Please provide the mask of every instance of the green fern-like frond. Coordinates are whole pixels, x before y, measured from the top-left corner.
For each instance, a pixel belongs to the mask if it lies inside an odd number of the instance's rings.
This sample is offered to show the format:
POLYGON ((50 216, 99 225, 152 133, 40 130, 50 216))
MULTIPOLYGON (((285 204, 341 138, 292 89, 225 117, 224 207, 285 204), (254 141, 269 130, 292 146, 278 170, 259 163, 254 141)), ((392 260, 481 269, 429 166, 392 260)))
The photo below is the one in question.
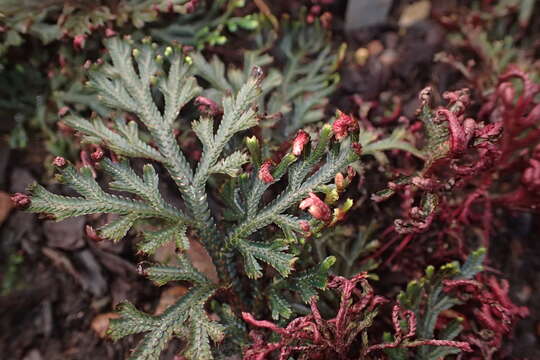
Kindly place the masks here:
POLYGON ((145 270, 148 277, 151 280, 156 284, 160 286, 173 281, 187 281, 198 284, 203 284, 207 282, 206 277, 196 270, 187 258, 183 255, 179 255, 177 259, 180 265, 176 266, 172 266, 157 264, 150 267, 145 270))
POLYGON ((408 138, 411 138, 411 134, 407 132, 405 128, 398 127, 390 134, 391 135, 381 139, 379 135, 375 131, 371 131, 366 129, 361 129, 360 133, 359 142, 362 146, 362 151, 363 155, 372 155, 381 163, 387 163, 388 161, 383 152, 390 150, 401 150, 412 154, 421 159, 425 159, 423 152, 417 149, 408 138))
POLYGON ((163 314, 156 316, 150 316, 135 309, 133 305, 126 303, 122 304, 120 308, 121 318, 111 320, 109 335, 114 339, 119 339, 128 335, 139 333, 145 333, 144 337, 130 357, 131 360, 143 360, 158 359, 161 352, 173 337, 177 336, 187 341, 189 345, 185 351, 189 359, 212 359, 210 348, 210 339, 217 341, 223 338, 223 327, 209 319, 204 309, 204 305, 216 289, 208 285, 197 285, 191 289, 175 304, 166 309, 163 314))
POLYGON ((110 107, 123 110, 135 114, 146 127, 157 147, 163 162, 182 191, 186 192, 186 186, 192 175, 192 171, 175 138, 173 123, 184 105, 196 95, 200 90, 194 78, 190 76, 189 66, 184 63, 181 53, 170 48, 166 51, 170 56, 168 69, 164 68, 163 64, 150 44, 144 44, 137 48, 132 47, 129 43, 113 37, 105 42, 110 55, 112 62, 105 65, 103 69, 92 72, 90 76, 90 84, 98 93, 103 102, 110 107), (161 90, 165 104, 161 112, 154 100, 152 91, 157 88, 161 90))
POLYGON ((230 155, 218 161, 209 171, 211 173, 219 173, 228 175, 232 177, 236 177, 241 170, 242 165, 246 164, 249 160, 248 155, 240 151, 236 151, 230 155))
POLYGON ((328 35, 318 21, 311 26, 304 23, 291 21, 290 23, 285 23, 286 35, 278 42, 278 47, 287 61, 283 74, 283 80, 277 90, 272 95, 269 101, 267 110, 271 113, 281 112, 286 114, 286 120, 285 134, 292 134, 298 129, 308 124, 320 121, 324 118, 324 107, 327 101, 327 97, 335 90, 340 80, 337 70, 340 59, 340 54, 344 49, 337 50, 332 47, 331 42, 327 41, 328 35))
POLYGON ((115 340, 130 335, 154 330, 157 326, 157 319, 148 314, 138 311, 130 302, 123 302, 118 307, 118 314, 120 315, 120 319, 115 319, 111 321, 111 327, 109 328, 108 335, 115 340))
POLYGON ((291 290, 296 290, 304 302, 308 304, 312 297, 317 296, 317 289, 320 290, 325 289, 327 284, 327 275, 329 270, 334 264, 336 260, 333 256, 330 256, 325 259, 318 265, 310 269, 305 270, 296 275, 289 280, 291 290))
POLYGON ((185 356, 190 359, 195 359, 208 360, 213 359, 213 357, 210 345, 210 340, 217 343, 221 342, 225 336, 224 331, 224 326, 214 321, 210 320, 204 310, 196 308, 190 311, 187 326, 190 330, 186 339, 187 341, 187 345, 185 351, 185 356))
POLYGON ((291 298, 290 293, 298 295, 300 301, 308 304, 313 297, 318 297, 318 291, 326 289, 329 270, 337 260, 334 257, 330 256, 317 265, 313 267, 300 271, 286 279, 280 279, 276 281, 268 289, 269 305, 272 311, 272 318, 278 320, 280 317, 286 319, 290 318, 294 314, 293 306, 294 302, 298 302, 299 299, 291 298))
MULTIPOLYGON (((324 107, 327 102, 326 98, 337 88, 339 77, 337 70, 341 51, 335 51, 327 40, 327 35, 319 23, 310 25, 300 22, 290 21, 283 24, 285 29, 283 38, 276 44, 280 55, 287 60, 285 68, 282 72, 272 68, 266 77, 261 83, 262 97, 258 104, 263 112, 272 115, 281 114, 270 118, 276 119, 282 118, 286 136, 311 123, 321 121, 324 117, 324 107)), ((257 66, 262 67, 272 63, 273 59, 265 52, 270 46, 264 46, 259 50, 245 51, 243 60, 244 66, 244 71, 232 67, 228 68, 216 55, 207 61, 200 53, 194 53, 192 57, 196 74, 201 77, 212 85, 212 89, 206 92, 207 96, 219 101, 227 92, 236 91, 247 81, 249 74, 245 70, 257 66)), ((275 125, 275 121, 268 119, 262 126, 268 127, 275 125)))
POLYGON ((288 248, 287 246, 277 241, 270 244, 258 243, 240 240, 236 247, 244 257, 246 274, 251 278, 258 278, 262 276, 261 267, 257 260, 262 261, 270 265, 278 271, 284 277, 288 276, 292 269, 292 266, 297 259, 292 255, 286 252, 288 248))
POLYGON ((141 139, 138 125, 134 120, 127 123, 121 119, 116 119, 114 128, 110 129, 103 121, 97 120, 89 121, 79 117, 73 116, 68 116, 63 120, 67 125, 84 134, 83 140, 88 143, 105 145, 117 154, 134 158, 144 158, 157 161, 163 161, 164 159, 160 152, 141 139))
MULTIPOLYGON (((215 118, 205 114, 194 120, 192 110, 181 111, 201 90, 181 49, 168 47, 162 50, 146 39, 141 43, 113 38, 104 41, 110 58, 91 71, 89 85, 96 91, 101 102, 112 110, 117 118, 113 123, 103 119, 88 120, 75 116, 66 117, 66 123, 81 134, 85 142, 99 144, 105 154, 111 153, 110 159, 97 153, 93 163, 78 170, 61 158, 54 161, 60 171, 59 180, 77 192, 79 196, 56 195, 38 185, 33 186, 29 211, 49 213, 59 220, 73 216, 100 213, 116 214, 110 222, 97 230, 101 237, 119 240, 140 223, 153 220, 156 228, 144 231, 136 246, 141 254, 152 254, 166 243, 173 242, 179 254, 175 264, 154 264, 142 270, 157 286, 178 280, 189 284, 191 290, 161 315, 153 316, 143 313, 127 302, 120 307, 121 318, 111 322, 110 334, 115 339, 143 332, 144 338, 132 354, 131 359, 157 359, 171 338, 179 337, 184 341, 183 354, 188 360, 213 359, 211 343, 220 342, 227 335, 230 346, 239 349, 245 341, 245 329, 237 325, 232 312, 224 312, 220 323, 210 320, 206 312, 206 304, 218 289, 229 289, 238 300, 245 301, 247 297, 242 281, 258 279, 269 273, 264 267, 275 269, 269 300, 274 317, 289 317, 293 313, 290 298, 306 302, 326 286, 326 279, 332 258, 309 270, 295 273, 294 265, 297 260, 308 214, 299 215, 298 204, 311 193, 336 188, 330 184, 337 173, 359 158, 352 143, 359 141, 357 132, 339 141, 333 139, 332 125, 324 125, 312 144, 306 144, 302 154, 292 150, 280 158, 265 177, 260 176, 264 156, 270 155, 265 143, 261 145, 255 137, 245 137, 251 129, 259 124, 258 108, 283 79, 273 71, 265 78, 259 65, 268 65, 272 58, 262 53, 249 53, 244 60, 253 69, 228 71, 217 60, 209 62, 195 53, 192 58, 200 77, 225 77, 212 82, 222 110, 215 118), (197 270, 183 252, 189 247, 193 235, 207 250, 217 270, 220 283, 212 285, 207 277, 197 270), (189 125, 200 142, 202 152, 197 161, 188 161, 175 134, 177 128, 189 125), (178 208, 169 204, 160 192, 158 170, 168 173, 178 188, 181 202, 178 208), (131 167, 129 158, 140 158, 150 162, 139 171, 131 167), (283 237, 264 233, 269 227, 281 229, 283 237), (211 210, 210 203, 226 204, 227 211, 211 210), (231 341, 229 331, 242 336, 231 341), (107 174, 106 178, 97 177, 98 170, 107 174)), ((317 71, 305 75, 312 81, 319 80, 317 71)), ((328 68, 319 64, 316 69, 328 68)))
POLYGON ((125 164, 115 164, 108 160, 103 160, 104 170, 113 177, 112 187, 136 194, 141 200, 105 192, 94 178, 90 168, 84 167, 79 171, 69 164, 60 169, 60 180, 71 187, 79 193, 81 197, 64 196, 51 193, 41 186, 34 183, 30 189, 32 196, 32 202, 28 210, 34 212, 50 214, 57 220, 61 220, 71 217, 90 214, 103 213, 119 214, 119 218, 98 229, 101 237, 119 241, 138 220, 153 218, 165 221, 185 224, 191 221, 181 211, 165 203, 157 189, 157 178, 151 166, 145 166, 145 181, 140 178, 125 164))
MULTIPOLYGON (((405 290, 398 295, 398 301, 406 308, 415 312, 417 319, 417 331, 419 337, 423 339, 430 339, 434 337, 436 322, 440 313, 456 305, 461 304, 460 300, 443 292, 443 280, 460 279, 471 279, 481 271, 486 252, 483 247, 470 254, 466 261, 461 266, 457 261, 444 265, 436 271, 432 265, 426 269, 425 276, 418 280, 411 281, 405 290)), ((423 346, 417 351, 416 358, 427 360, 459 353, 459 349, 448 347, 423 346)), ((459 320, 451 323, 437 335, 437 339, 452 340, 463 330, 459 320)))
POLYGON ((291 317, 293 313, 292 307, 285 297, 276 289, 271 289, 268 295, 269 303, 272 313, 272 318, 277 320, 281 317, 287 319, 291 317))
MULTIPOLYGON (((246 237, 264 227, 276 221, 276 216, 282 214, 292 206, 297 203, 320 186, 332 180, 336 173, 343 169, 352 162, 358 159, 358 155, 352 150, 350 141, 344 141, 336 146, 333 151, 329 152, 324 163, 315 170, 318 164, 318 160, 325 154, 322 150, 320 155, 316 146, 313 155, 308 155, 306 159, 300 162, 296 162, 295 166, 301 169, 306 168, 298 178, 305 181, 290 181, 287 188, 274 200, 270 203, 260 208, 259 204, 263 193, 267 184, 262 184, 262 180, 258 178, 255 172, 252 176, 252 181, 251 194, 248 194, 248 202, 247 207, 253 209, 247 213, 253 213, 253 216, 248 216, 247 220, 242 223, 230 233, 226 243, 233 246, 237 241, 246 237), (309 178, 304 179, 311 171, 315 171, 309 178)), ((325 126, 321 132, 321 136, 331 131, 329 126, 325 126)), ((294 168, 289 171, 294 173, 290 176, 295 177, 294 168)), ((326 147, 328 143, 323 144, 326 147)))
POLYGON ((189 248, 189 240, 186 234, 187 228, 183 223, 174 223, 173 224, 164 226, 159 230, 155 231, 146 231, 143 235, 144 239, 137 244, 137 248, 144 253, 153 254, 160 247, 169 242, 174 242, 177 249, 186 250, 189 248))

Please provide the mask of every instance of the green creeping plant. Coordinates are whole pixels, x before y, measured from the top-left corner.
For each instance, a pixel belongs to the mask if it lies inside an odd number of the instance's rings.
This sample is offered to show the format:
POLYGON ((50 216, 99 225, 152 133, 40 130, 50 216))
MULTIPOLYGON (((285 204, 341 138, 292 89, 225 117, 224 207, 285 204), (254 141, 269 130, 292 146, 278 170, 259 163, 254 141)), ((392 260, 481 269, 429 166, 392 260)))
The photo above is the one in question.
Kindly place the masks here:
POLYGON ((263 71, 255 66, 244 84, 235 91, 226 92, 221 98, 222 114, 212 116, 203 112, 197 119, 188 105, 202 90, 192 73, 191 62, 178 48, 167 47, 162 51, 146 40, 139 44, 112 37, 105 42, 110 59, 89 72, 89 85, 96 90, 101 103, 116 112, 116 120, 107 122, 98 118, 91 120, 72 115, 64 118, 65 123, 83 135, 83 140, 111 153, 111 158, 105 157, 101 150, 93 154, 95 165, 112 179, 108 192, 97 182, 92 167, 84 166, 79 170, 62 158, 55 159, 61 182, 76 190, 80 196, 57 196, 36 183, 30 188, 31 198, 27 211, 48 214, 59 220, 75 216, 100 213, 116 214, 117 218, 96 230, 96 236, 119 241, 136 225, 150 220, 160 225, 157 231, 143 231, 143 238, 137 245, 139 252, 150 255, 167 242, 173 242, 179 253, 175 264, 155 264, 144 269, 143 273, 160 286, 175 280, 191 284, 188 293, 161 315, 153 316, 142 312, 126 301, 119 308, 121 319, 112 320, 109 333, 114 340, 133 334, 144 333, 143 339, 131 355, 131 359, 157 359, 172 337, 179 337, 184 341, 183 356, 189 359, 212 359, 228 353, 239 353, 245 342, 247 331, 237 315, 243 310, 270 312, 274 318, 290 318, 295 312, 290 301, 309 302, 319 289, 325 289, 328 272, 335 260, 332 256, 311 267, 299 261, 307 232, 319 231, 342 215, 352 204, 351 199, 333 212, 315 193, 339 193, 333 181, 337 174, 360 157, 360 148, 386 150, 401 146, 403 140, 385 141, 365 133, 360 144, 358 126, 351 117, 340 114, 334 125, 326 124, 316 133, 300 132, 293 142, 293 147, 274 163, 263 158, 270 157, 267 148, 255 137, 245 137, 261 118, 255 105, 260 101, 263 71), (217 270, 219 280, 216 284, 193 266, 185 252, 189 247, 188 233, 206 248, 217 270), (177 140, 174 129, 187 117, 192 117, 191 130, 198 139, 202 152, 195 166, 177 140), (182 208, 174 207, 165 200, 158 189, 159 177, 156 169, 164 169, 175 183, 183 202, 182 208), (130 166, 130 157, 148 161, 140 174, 130 166), (220 211, 211 211, 209 201, 223 205, 220 211), (210 307, 220 320, 210 319, 207 313, 210 307), (211 342, 221 343, 219 353, 212 350, 211 342), (281 228, 282 235, 273 231, 259 231, 270 228, 281 228), (214 298, 218 291, 230 296, 221 296, 214 298), (131 114, 127 122, 124 114, 131 114))

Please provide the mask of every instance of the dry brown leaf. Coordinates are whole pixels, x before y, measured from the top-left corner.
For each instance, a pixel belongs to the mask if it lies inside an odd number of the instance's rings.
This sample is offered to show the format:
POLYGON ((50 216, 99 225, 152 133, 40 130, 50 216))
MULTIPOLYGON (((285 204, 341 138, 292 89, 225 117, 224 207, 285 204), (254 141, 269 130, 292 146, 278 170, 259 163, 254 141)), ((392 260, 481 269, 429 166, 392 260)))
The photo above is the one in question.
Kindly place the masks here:
POLYGON ((423 0, 411 4, 406 6, 403 10, 400 17, 399 22, 399 26, 405 28, 410 26, 418 22, 427 18, 430 14, 431 6, 431 2, 428 0, 423 0))
POLYGON ((13 208, 13 204, 8 194, 4 192, 0 192, 0 225, 4 222, 13 208))
POLYGON ((212 282, 218 283, 219 280, 216 269, 212 261, 212 259, 204 247, 198 242, 191 240, 190 243, 190 247, 186 252, 195 268, 207 276, 212 282))
POLYGON ((179 285, 175 286, 165 289, 162 293, 158 305, 155 311, 155 315, 159 315, 163 313, 167 308, 177 302, 181 297, 187 293, 188 289, 183 286, 179 285))
MULTIPOLYGON (((190 240, 190 246, 186 253, 195 268, 204 274, 213 282, 218 283, 219 280, 216 269, 210 256, 206 250, 198 241, 190 240)), ((177 259, 176 246, 173 242, 169 242, 158 248, 152 257, 155 262, 173 265, 177 264, 176 257, 177 259)))
POLYGON ((111 319, 115 319, 120 317, 118 313, 113 312, 109 312, 107 313, 99 314, 95 316, 91 323, 91 327, 94 332, 96 332, 99 337, 102 338, 106 337, 107 331, 109 326, 109 322, 111 319))

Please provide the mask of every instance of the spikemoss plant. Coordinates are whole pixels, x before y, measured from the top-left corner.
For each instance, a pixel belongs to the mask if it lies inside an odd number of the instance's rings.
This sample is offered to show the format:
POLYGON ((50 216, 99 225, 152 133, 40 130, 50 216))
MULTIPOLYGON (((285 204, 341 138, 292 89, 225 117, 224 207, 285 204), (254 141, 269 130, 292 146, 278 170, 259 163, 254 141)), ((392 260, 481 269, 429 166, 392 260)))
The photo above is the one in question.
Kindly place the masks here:
MULTIPOLYGON (((141 312, 127 302, 120 306, 121 318, 112 322, 109 334, 116 339, 132 334, 145 333, 144 338, 132 355, 133 359, 157 358, 172 337, 178 336, 186 342, 183 354, 190 359, 209 359, 213 357, 210 343, 224 340, 226 325, 208 318, 205 306, 220 288, 230 292, 230 304, 235 312, 251 309, 245 278, 258 279, 264 275, 287 280, 286 289, 299 293, 306 302, 316 293, 315 288, 325 288, 326 276, 320 271, 327 271, 332 262, 331 257, 318 267, 294 274, 298 252, 291 245, 312 228, 320 229, 339 213, 332 214, 327 206, 316 194, 321 186, 331 182, 337 173, 359 158, 358 131, 347 132, 335 140, 331 124, 324 125, 313 143, 303 131, 294 141, 292 150, 275 162, 267 161, 257 138, 251 137, 241 141, 249 129, 257 126, 260 117, 254 105, 260 97, 263 71, 255 66, 246 82, 234 93, 229 91, 222 99, 223 114, 212 117, 206 114, 192 121, 191 127, 202 146, 202 155, 193 167, 174 136, 176 121, 186 121, 181 110, 202 90, 191 73, 190 62, 179 49, 167 48, 160 54, 150 42, 134 46, 128 41, 113 37, 105 42, 111 59, 90 73, 89 85, 97 91, 100 101, 118 114, 113 123, 97 119, 89 120, 71 115, 64 118, 65 123, 82 134, 85 141, 98 146, 88 163, 79 170, 60 157, 54 162, 60 173, 58 179, 78 192, 80 196, 55 195, 38 184, 31 187, 31 201, 19 195, 19 204, 27 204, 29 211, 48 214, 58 220, 75 216, 98 213, 117 214, 116 219, 96 230, 94 237, 120 240, 138 223, 154 219, 162 227, 157 231, 147 231, 138 246, 141 252, 151 254, 161 245, 173 241, 178 250, 179 266, 160 264, 146 268, 144 273, 159 285, 180 280, 191 284, 189 292, 161 315, 151 316, 141 312), (219 283, 214 283, 193 267, 183 252, 189 247, 188 230, 192 231, 209 252, 219 275, 219 283), (173 207, 162 196, 158 188, 159 180, 157 169, 165 168, 178 188, 184 204, 182 208, 173 207), (210 210, 209 197, 217 197, 215 185, 219 184, 220 202, 225 205, 222 214, 210 210), (94 168, 98 168, 112 178, 107 192, 96 180, 94 168), (149 161, 140 175, 129 164, 130 157, 149 161), (263 201, 263 196, 273 184, 282 191, 269 201, 263 201), (282 238, 260 233, 271 225, 283 230, 282 238), (298 209, 299 202, 311 215, 298 209), (266 268, 276 270, 268 275, 266 268)), ((271 298, 277 313, 287 313, 285 298, 276 295, 271 298)), ((349 118, 350 130, 358 130, 349 118)), ((274 294, 283 289, 275 287, 274 294)))

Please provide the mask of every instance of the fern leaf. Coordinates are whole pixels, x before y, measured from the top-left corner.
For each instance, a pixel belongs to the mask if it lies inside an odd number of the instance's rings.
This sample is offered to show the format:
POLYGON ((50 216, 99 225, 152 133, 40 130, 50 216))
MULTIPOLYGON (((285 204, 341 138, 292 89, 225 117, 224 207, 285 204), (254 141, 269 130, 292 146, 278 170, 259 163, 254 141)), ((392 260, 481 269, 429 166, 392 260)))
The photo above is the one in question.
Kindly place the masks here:
POLYGON ((132 228, 134 224, 140 217, 136 214, 127 214, 129 215, 119 217, 119 218, 103 226, 98 229, 100 237, 112 240, 116 242, 121 240, 128 232, 132 228))
POLYGON ((461 267, 459 276, 456 278, 470 279, 474 277, 478 273, 484 269, 482 265, 485 259, 486 253, 486 248, 479 248, 479 249, 471 253, 464 263, 461 267))
POLYGON ((203 149, 211 149, 214 142, 214 136, 213 119, 206 117, 204 117, 199 120, 192 123, 192 128, 195 133, 203 145, 203 149))
POLYGON ((273 221, 274 223, 284 230, 285 228, 295 230, 293 231, 301 232, 302 230, 300 226, 300 219, 294 216, 286 214, 282 215, 276 215, 276 216, 273 221))
POLYGON ((222 159, 218 162, 210 169, 210 173, 220 173, 228 175, 232 177, 238 176, 242 166, 249 161, 248 155, 240 151, 236 151, 227 157, 222 159))
POLYGON ((149 315, 136 309, 130 302, 125 302, 118 305, 118 314, 122 317, 119 319, 112 319, 109 327, 108 334, 112 339, 117 340, 128 335, 151 331, 156 327, 157 323, 156 319, 149 315))
POLYGON ((131 121, 126 125, 124 121, 120 119, 116 119, 116 132, 110 129, 100 120, 89 121, 75 116, 70 116, 65 118, 64 122, 69 126, 83 134, 86 142, 105 145, 116 153, 123 156, 137 158, 135 157, 150 159, 157 161, 165 160, 159 152, 140 139, 138 127, 134 121, 131 121))
MULTIPOLYGON (((121 318, 111 320, 109 332, 114 339, 118 339, 127 335, 135 333, 146 332, 143 339, 130 357, 130 360, 153 360, 158 359, 160 354, 172 337, 176 335, 191 343, 195 343, 204 349, 210 338, 219 339, 218 332, 218 325, 212 324, 208 325, 209 321, 205 322, 204 317, 206 317, 204 307, 209 297, 213 295, 215 289, 208 285, 197 285, 191 289, 173 305, 168 308, 161 315, 152 316, 139 312, 130 304, 124 304, 121 308, 121 318)), ((193 352, 190 346, 189 352, 185 354, 189 360, 200 360, 192 355, 203 355, 207 352, 193 352)), ((202 357, 207 360, 213 357, 202 357)))
MULTIPOLYGON (((198 187, 203 187, 210 173, 210 169, 215 165, 225 146, 235 133, 247 129, 256 125, 257 121, 256 113, 251 107, 260 92, 260 85, 261 75, 256 72, 240 90, 236 96, 226 96, 223 101, 224 114, 214 138, 212 147, 205 149, 195 175, 194 184, 198 187)), ((208 125, 204 125, 199 121, 198 125, 199 133, 208 129, 208 125)))
POLYGON ((277 241, 276 241, 271 244, 258 243, 246 241, 240 241, 237 247, 243 256, 244 258, 246 274, 251 278, 255 279, 262 276, 262 269, 257 260, 263 261, 271 266, 279 272, 283 277, 287 277, 291 271, 294 263, 297 259, 292 255, 285 252, 288 248, 288 246, 284 245, 277 241))
POLYGON ((122 190, 135 192, 151 204, 117 195, 110 194, 103 191, 93 177, 89 168, 84 167, 79 171, 69 164, 60 170, 60 179, 78 192, 83 197, 70 197, 53 194, 41 186, 35 184, 29 189, 33 197, 28 211, 51 214, 58 221, 69 217, 99 213, 117 214, 121 216, 99 229, 99 235, 104 238, 108 238, 117 241, 124 237, 137 220, 149 218, 156 218, 183 224, 190 221, 181 212, 164 203, 157 189, 157 179, 150 174, 154 169, 146 168, 146 178, 148 183, 143 182, 127 165, 115 164, 108 159, 103 162, 105 168, 112 173, 116 180, 116 187, 122 190))
POLYGON ((181 250, 187 250, 189 247, 189 240, 186 234, 187 227, 181 223, 177 223, 164 228, 158 231, 148 231, 144 232, 144 240, 137 244, 137 248, 142 252, 152 254, 160 247, 169 242, 174 242, 177 248, 181 250))
POLYGON ((90 86, 100 92, 99 100, 110 108, 123 110, 129 112, 135 112, 137 107, 136 101, 131 96, 124 86, 123 86, 118 76, 110 77, 101 72, 95 72, 90 74, 90 86))
POLYGON ((278 293, 275 289, 271 289, 268 296, 269 302, 270 307, 272 311, 272 318, 277 320, 281 317, 285 319, 290 318, 293 312, 287 300, 278 293))
MULTIPOLYGON (((431 339, 434 335, 436 322, 439 314, 457 304, 461 304, 459 300, 443 292, 443 280, 448 279, 469 279, 481 270, 481 266, 485 253, 485 249, 481 248, 469 256, 462 268, 466 271, 460 270, 459 264, 455 262, 444 265, 436 271, 433 266, 429 266, 426 270, 425 276, 419 280, 411 281, 404 292, 401 292, 398 296, 398 301, 406 308, 415 312, 417 319, 417 331, 419 337, 423 339, 431 339)), ((417 358, 428 360, 440 355, 444 356, 456 353, 456 349, 446 347, 422 346, 417 353, 417 358)), ((454 322, 442 334, 442 338, 450 340, 458 335, 461 329, 459 322, 454 322)))
POLYGON ((207 278, 193 267, 193 266, 184 255, 179 255, 178 258, 180 265, 178 266, 155 265, 147 268, 145 272, 151 281, 160 286, 172 281, 188 281, 197 284, 203 284, 208 282, 207 278))
POLYGON ((196 69, 198 74, 202 76, 206 80, 211 83, 212 87, 221 91, 224 92, 232 90, 231 85, 227 82, 225 74, 225 66, 215 55, 209 63, 200 53, 195 53, 191 55, 194 66, 196 69))
POLYGON ((298 292, 300 296, 305 303, 309 303, 312 297, 317 296, 317 289, 322 290, 326 288, 329 269, 334 265, 336 258, 330 255, 317 266, 302 272, 289 279, 290 287, 294 291, 298 292))
MULTIPOLYGON (((108 65, 110 76, 115 78, 117 83, 125 88, 125 92, 136 102, 137 106, 129 111, 135 113, 147 128, 156 143, 165 165, 182 192, 187 195, 187 186, 192 176, 192 171, 174 136, 172 124, 174 115, 178 113, 184 102, 198 91, 194 79, 186 76, 186 72, 178 69, 177 56, 173 59, 167 80, 160 86, 167 91, 166 97, 177 95, 174 86, 178 86, 178 83, 188 82, 189 88, 186 95, 180 101, 168 99, 165 111, 167 118, 163 117, 154 101, 151 90, 153 79, 157 76, 163 76, 159 66, 153 57, 154 53, 149 45, 144 45, 139 49, 132 49, 131 45, 117 38, 110 38, 105 43, 112 60, 112 65, 108 65), (139 74, 135 71, 133 62, 134 56, 137 62, 139 74)), ((99 93, 106 91, 96 82, 94 86, 99 93)))
POLYGON ((335 175, 339 171, 347 165, 358 158, 354 152, 350 147, 350 143, 345 141, 340 144, 341 151, 336 155, 329 154, 326 163, 322 166, 305 182, 292 187, 291 185, 278 196, 275 200, 260 211, 257 215, 250 219, 250 218, 237 226, 228 236, 227 243, 234 247, 238 240, 245 238, 251 234, 268 225, 275 219, 275 216, 283 213, 294 204, 301 200, 310 192, 314 191, 317 187, 330 181, 335 175))
POLYGON ((363 155, 373 155, 382 163, 386 163, 387 161, 382 152, 389 150, 402 150, 410 153, 421 159, 425 158, 424 154, 405 139, 411 135, 403 128, 395 128, 391 135, 382 139, 378 139, 378 135, 374 132, 363 128, 360 132, 359 142, 362 146, 362 151, 363 155))
MULTIPOLYGON (((32 196, 32 202, 28 210, 30 212, 50 214, 58 221, 71 217, 100 213, 107 213, 123 215, 128 215, 132 213, 139 214, 141 218, 170 218, 168 214, 164 214, 157 211, 142 202, 133 200, 120 196, 103 193, 105 194, 98 199, 86 199, 82 197, 71 197, 54 194, 50 192, 40 185, 34 184, 28 189, 32 196)), ((183 220, 175 216, 175 220, 183 220)))
POLYGON ((113 177, 114 181, 108 184, 111 189, 133 193, 160 211, 164 212, 171 211, 178 211, 168 204, 166 204, 159 191, 158 186, 159 178, 153 166, 149 164, 144 165, 143 170, 143 178, 139 177, 127 162, 115 163, 106 158, 101 163, 103 169, 113 177))
POLYGON ((191 76, 189 67, 184 64, 179 54, 175 54, 171 60, 167 80, 162 79, 159 84, 159 88, 164 96, 165 106, 163 118, 166 123, 172 124, 177 117, 181 109, 200 92, 200 88, 197 84, 196 80, 191 76))
POLYGON ((188 327, 190 328, 190 336, 187 340, 188 344, 184 354, 189 359, 211 360, 213 358, 210 346, 210 338, 215 342, 221 342, 225 336, 224 331, 224 327, 219 323, 210 320, 205 312, 200 309, 191 310, 190 312, 188 327))
POLYGON ((319 133, 319 138, 317 144, 314 148, 309 154, 308 158, 301 162, 294 164, 291 168, 289 175, 289 180, 290 186, 294 188, 299 186, 305 179, 312 170, 315 164, 317 164, 322 158, 327 150, 330 140, 332 136, 332 127, 329 125, 324 125, 319 133))

